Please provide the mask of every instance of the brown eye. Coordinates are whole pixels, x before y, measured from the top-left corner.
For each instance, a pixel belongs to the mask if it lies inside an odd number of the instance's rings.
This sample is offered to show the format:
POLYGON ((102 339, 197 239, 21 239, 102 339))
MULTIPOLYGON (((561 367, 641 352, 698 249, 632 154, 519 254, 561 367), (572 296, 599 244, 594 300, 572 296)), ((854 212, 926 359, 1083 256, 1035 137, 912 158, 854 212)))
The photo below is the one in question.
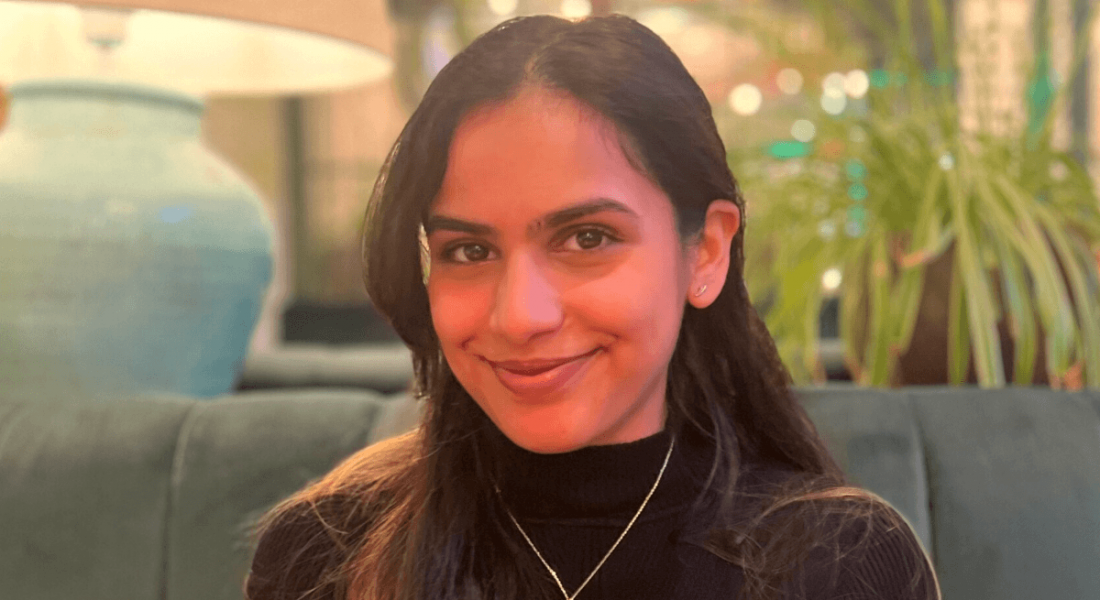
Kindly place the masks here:
POLYGON ((472 263, 481 262, 487 260, 491 257, 491 251, 489 247, 485 245, 477 243, 466 243, 451 247, 444 255, 451 261, 457 263, 472 263))
POLYGON ((589 225, 574 228, 562 233, 555 245, 556 250, 567 252, 575 252, 587 253, 605 249, 617 243, 622 242, 622 238, 604 227, 589 225))
POLYGON ((594 229, 581 230, 575 234, 576 243, 579 248, 586 250, 594 249, 600 246, 606 237, 602 231, 594 229))
POLYGON ((466 261, 473 262, 484 260, 488 257, 489 252, 484 246, 476 244, 470 244, 462 247, 462 254, 466 261))

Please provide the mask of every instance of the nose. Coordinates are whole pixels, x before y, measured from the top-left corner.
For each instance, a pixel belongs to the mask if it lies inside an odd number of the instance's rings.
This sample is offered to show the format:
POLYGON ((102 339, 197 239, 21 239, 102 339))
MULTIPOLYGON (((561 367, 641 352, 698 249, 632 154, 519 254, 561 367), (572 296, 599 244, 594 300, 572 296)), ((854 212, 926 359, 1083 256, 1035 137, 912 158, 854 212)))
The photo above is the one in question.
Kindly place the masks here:
POLYGON ((532 256, 517 253, 509 260, 498 286, 490 324, 491 328, 511 343, 521 345, 544 333, 555 331, 561 324, 563 316, 560 294, 546 272, 532 256))

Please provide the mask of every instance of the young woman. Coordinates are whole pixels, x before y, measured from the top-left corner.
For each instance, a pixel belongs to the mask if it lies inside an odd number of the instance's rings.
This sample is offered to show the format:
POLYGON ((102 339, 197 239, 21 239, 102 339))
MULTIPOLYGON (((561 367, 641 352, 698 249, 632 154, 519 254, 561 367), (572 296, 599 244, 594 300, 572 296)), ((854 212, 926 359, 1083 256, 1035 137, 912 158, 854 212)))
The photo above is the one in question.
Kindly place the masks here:
POLYGON ((573 22, 551 17, 515 18, 480 37, 440 72, 395 145, 369 205, 364 241, 366 281, 370 296, 411 348, 425 413, 418 431, 365 449, 267 515, 246 590, 250 600, 653 599, 938 599, 935 575, 913 532, 893 509, 872 495, 848 486, 794 396, 772 340, 750 303, 742 278, 743 203, 704 95, 665 43, 628 17, 613 16, 573 22))

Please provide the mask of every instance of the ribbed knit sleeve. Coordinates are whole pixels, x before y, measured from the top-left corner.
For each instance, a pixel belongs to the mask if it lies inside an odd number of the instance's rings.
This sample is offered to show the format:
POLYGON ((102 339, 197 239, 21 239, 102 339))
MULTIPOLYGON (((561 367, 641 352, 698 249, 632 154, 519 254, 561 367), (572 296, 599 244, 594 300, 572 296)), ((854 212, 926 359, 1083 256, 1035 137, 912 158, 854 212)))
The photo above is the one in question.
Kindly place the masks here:
POLYGON ((245 597, 249 600, 337 600, 344 596, 334 572, 342 566, 354 541, 364 533, 366 522, 348 523, 350 500, 337 498, 327 498, 315 504, 301 504, 285 512, 262 532, 245 586, 245 597))
POLYGON ((935 575, 929 560, 912 531, 906 526, 872 534, 866 547, 857 550, 846 560, 842 561, 838 580, 832 597, 838 600, 879 600, 886 599, 909 600, 931 600, 939 597, 935 575))
POLYGON ((892 508, 884 507, 872 517, 854 519, 843 523, 836 539, 837 543, 813 550, 789 592, 789 597, 808 600, 935 600, 939 598, 938 586, 931 564, 912 529, 892 508))

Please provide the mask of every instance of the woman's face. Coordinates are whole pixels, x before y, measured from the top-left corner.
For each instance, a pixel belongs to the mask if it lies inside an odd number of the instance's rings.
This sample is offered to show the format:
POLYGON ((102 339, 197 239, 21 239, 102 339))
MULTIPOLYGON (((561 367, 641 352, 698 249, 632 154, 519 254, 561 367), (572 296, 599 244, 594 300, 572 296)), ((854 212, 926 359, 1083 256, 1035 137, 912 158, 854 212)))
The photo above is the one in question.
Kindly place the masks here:
POLYGON ((506 103, 477 111, 464 120, 454 135, 444 181, 425 225, 430 249, 429 296, 434 327, 453 374, 500 430, 519 446, 541 453, 565 452, 587 446, 629 442, 663 429, 668 366, 678 335, 691 278, 690 259, 677 233, 673 207, 664 191, 627 162, 610 123, 568 96, 529 89, 506 103))

